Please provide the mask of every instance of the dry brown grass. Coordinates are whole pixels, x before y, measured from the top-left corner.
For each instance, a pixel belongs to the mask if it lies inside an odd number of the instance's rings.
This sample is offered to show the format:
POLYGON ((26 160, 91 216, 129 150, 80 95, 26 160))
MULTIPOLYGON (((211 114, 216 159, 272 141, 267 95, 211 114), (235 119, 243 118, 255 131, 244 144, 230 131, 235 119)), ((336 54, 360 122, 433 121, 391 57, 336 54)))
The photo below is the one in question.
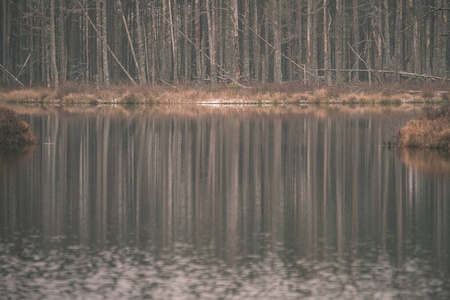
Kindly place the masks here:
POLYGON ((239 103, 243 102, 256 103, 299 103, 304 102, 313 103, 384 104, 416 102, 420 103, 449 101, 450 88, 440 83, 414 84, 410 83, 394 84, 376 84, 370 85, 363 83, 357 85, 351 84, 328 87, 322 84, 304 84, 298 81, 292 81, 277 84, 269 83, 242 87, 235 84, 198 85, 190 84, 136 86, 120 84, 109 87, 99 86, 73 82, 66 83, 56 91, 41 88, 33 89, 24 89, 0 93, 0 101, 21 102, 45 102, 97 104, 113 103, 136 104, 146 104, 201 103, 208 101, 223 101, 239 103))
POLYGON ((39 89, 23 89, 0 93, 0 100, 7 102, 42 102, 49 101, 56 98, 56 92, 48 89, 37 88, 39 89))
POLYGON ((4 107, 0 107, 0 151, 11 151, 20 150, 26 146, 34 144, 37 142, 37 138, 30 126, 24 121, 20 117, 16 112, 10 109, 4 107))
POLYGON ((449 106, 445 106, 438 109, 428 108, 424 109, 424 116, 419 119, 414 119, 407 123, 404 127, 400 129, 398 136, 398 144, 403 147, 413 148, 442 149, 448 151, 450 150, 450 111, 449 106))

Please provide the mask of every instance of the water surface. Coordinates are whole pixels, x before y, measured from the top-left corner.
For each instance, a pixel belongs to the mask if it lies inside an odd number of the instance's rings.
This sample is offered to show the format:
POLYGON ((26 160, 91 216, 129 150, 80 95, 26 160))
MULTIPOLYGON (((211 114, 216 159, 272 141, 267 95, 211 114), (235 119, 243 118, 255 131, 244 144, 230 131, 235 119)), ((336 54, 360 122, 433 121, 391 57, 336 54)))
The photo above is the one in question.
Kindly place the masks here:
MULTIPOLYGON (((206 108, 145 109, 127 110, 113 108, 88 110, 54 109, 39 110, 23 115, 40 137, 39 145, 23 157, 0 159, 0 294, 8 297, 57 298, 192 298, 295 299, 300 297, 325 299, 348 298, 450 298, 449 231, 449 173, 445 169, 431 172, 417 166, 417 155, 401 153, 383 146, 395 129, 413 117, 417 112, 408 108, 227 108, 219 110, 206 108)), ((419 161, 423 164, 434 161, 434 154, 421 153, 419 161)))

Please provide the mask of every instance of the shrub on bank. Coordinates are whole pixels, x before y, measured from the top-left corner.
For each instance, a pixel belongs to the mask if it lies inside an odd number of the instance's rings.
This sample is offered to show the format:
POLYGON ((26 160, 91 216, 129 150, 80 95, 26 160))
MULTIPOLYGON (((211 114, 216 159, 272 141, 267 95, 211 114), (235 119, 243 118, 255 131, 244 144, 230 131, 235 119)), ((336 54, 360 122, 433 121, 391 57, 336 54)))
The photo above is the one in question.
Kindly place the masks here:
POLYGON ((10 109, 2 107, 0 107, 0 150, 19 150, 28 145, 36 144, 37 138, 35 134, 29 125, 24 121, 20 117, 17 113, 10 109))
POLYGON ((448 105, 437 109, 430 108, 428 107, 424 109, 424 116, 418 119, 412 120, 400 129, 398 136, 398 144, 403 147, 416 148, 441 149, 450 151, 450 109, 448 105))

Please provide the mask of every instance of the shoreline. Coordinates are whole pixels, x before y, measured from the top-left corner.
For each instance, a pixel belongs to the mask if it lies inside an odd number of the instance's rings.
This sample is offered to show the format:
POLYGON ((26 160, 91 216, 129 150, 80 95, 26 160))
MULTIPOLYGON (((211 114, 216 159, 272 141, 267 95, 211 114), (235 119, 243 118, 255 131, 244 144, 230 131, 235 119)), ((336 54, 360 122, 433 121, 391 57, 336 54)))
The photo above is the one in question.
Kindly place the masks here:
POLYGON ((424 104, 429 103, 436 104, 450 102, 450 87, 439 82, 425 83, 414 83, 408 82, 370 85, 366 83, 350 84, 339 86, 326 86, 322 84, 312 84, 308 85, 295 81, 278 84, 259 84, 242 87, 231 84, 204 85, 200 86, 192 84, 162 85, 137 86, 125 85, 115 85, 108 87, 68 82, 57 90, 39 87, 15 89, 0 91, 0 103, 15 104, 88 104, 93 106, 103 104, 122 104, 126 105, 139 104, 149 105, 168 104, 228 105, 233 104, 275 105, 280 104, 296 104, 300 105, 315 104, 350 104, 361 105, 372 104, 379 105, 424 104))

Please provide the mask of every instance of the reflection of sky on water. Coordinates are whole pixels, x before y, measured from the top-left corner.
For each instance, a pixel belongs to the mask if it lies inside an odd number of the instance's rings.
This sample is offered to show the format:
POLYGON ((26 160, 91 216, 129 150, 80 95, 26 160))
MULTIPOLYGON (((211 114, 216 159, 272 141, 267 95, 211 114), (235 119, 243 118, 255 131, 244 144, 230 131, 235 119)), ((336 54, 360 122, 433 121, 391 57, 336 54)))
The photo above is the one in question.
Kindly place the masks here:
POLYGON ((103 114, 53 113, 27 117, 44 143, 34 150, 32 158, 0 169, 0 263, 0 293, 6 295, 40 295, 45 298, 61 295, 77 297, 138 297, 148 295, 158 298, 198 297, 279 298, 295 298, 299 296, 338 298, 444 297, 450 295, 449 262, 448 178, 431 176, 403 165, 398 155, 382 146, 394 129, 412 116, 407 112, 345 111, 304 109, 301 113, 294 112, 206 114, 127 114, 103 114))

